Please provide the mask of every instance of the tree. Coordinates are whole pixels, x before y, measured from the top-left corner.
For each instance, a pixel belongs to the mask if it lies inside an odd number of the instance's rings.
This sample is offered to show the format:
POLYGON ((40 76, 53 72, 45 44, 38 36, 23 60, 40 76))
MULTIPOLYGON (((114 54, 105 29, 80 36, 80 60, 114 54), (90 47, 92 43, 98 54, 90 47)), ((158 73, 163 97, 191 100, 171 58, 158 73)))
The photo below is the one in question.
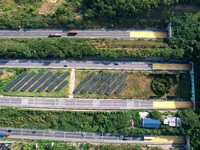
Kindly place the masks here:
POLYGON ((161 113, 157 110, 153 110, 150 114, 151 117, 155 119, 159 119, 162 120, 162 113, 161 113))

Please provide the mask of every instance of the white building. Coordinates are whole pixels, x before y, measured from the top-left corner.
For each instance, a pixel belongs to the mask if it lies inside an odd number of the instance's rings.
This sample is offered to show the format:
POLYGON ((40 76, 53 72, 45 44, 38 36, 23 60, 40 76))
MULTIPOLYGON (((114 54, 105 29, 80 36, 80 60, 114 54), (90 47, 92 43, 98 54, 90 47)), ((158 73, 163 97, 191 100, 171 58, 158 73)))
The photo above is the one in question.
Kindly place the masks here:
POLYGON ((163 123, 172 127, 181 127, 182 123, 180 118, 178 117, 165 117, 165 118, 163 122, 163 123))

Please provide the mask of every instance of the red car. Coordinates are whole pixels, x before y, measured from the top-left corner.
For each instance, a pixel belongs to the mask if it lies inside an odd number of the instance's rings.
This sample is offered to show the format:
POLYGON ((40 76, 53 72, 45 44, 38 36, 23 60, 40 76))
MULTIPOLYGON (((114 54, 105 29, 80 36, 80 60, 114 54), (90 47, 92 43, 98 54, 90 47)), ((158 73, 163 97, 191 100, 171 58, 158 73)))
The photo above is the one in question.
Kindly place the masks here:
POLYGON ((77 34, 77 30, 70 30, 69 32, 68 30, 67 36, 75 36, 77 34))

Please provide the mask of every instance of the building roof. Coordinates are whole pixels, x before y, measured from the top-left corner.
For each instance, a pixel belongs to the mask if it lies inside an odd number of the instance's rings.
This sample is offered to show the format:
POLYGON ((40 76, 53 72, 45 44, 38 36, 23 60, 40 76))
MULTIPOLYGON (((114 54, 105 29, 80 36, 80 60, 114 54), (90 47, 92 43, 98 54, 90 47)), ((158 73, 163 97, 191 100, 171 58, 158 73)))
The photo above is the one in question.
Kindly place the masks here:
POLYGON ((161 124, 161 123, 159 119, 145 118, 142 120, 142 127, 147 128, 159 128, 161 124))
POLYGON ((166 117, 163 122, 163 123, 173 127, 181 127, 181 123, 182 123, 180 118, 178 117, 166 117))

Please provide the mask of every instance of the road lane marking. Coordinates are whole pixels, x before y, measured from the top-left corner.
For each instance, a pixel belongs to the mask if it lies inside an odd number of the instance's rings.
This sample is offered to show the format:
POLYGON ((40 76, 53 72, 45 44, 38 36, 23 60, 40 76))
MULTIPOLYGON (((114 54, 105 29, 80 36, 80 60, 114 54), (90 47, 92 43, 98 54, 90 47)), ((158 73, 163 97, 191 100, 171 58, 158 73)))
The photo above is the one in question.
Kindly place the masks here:
POLYGON ((153 31, 131 31, 130 34, 130 38, 167 38, 168 35, 167 32, 163 32, 153 31))

